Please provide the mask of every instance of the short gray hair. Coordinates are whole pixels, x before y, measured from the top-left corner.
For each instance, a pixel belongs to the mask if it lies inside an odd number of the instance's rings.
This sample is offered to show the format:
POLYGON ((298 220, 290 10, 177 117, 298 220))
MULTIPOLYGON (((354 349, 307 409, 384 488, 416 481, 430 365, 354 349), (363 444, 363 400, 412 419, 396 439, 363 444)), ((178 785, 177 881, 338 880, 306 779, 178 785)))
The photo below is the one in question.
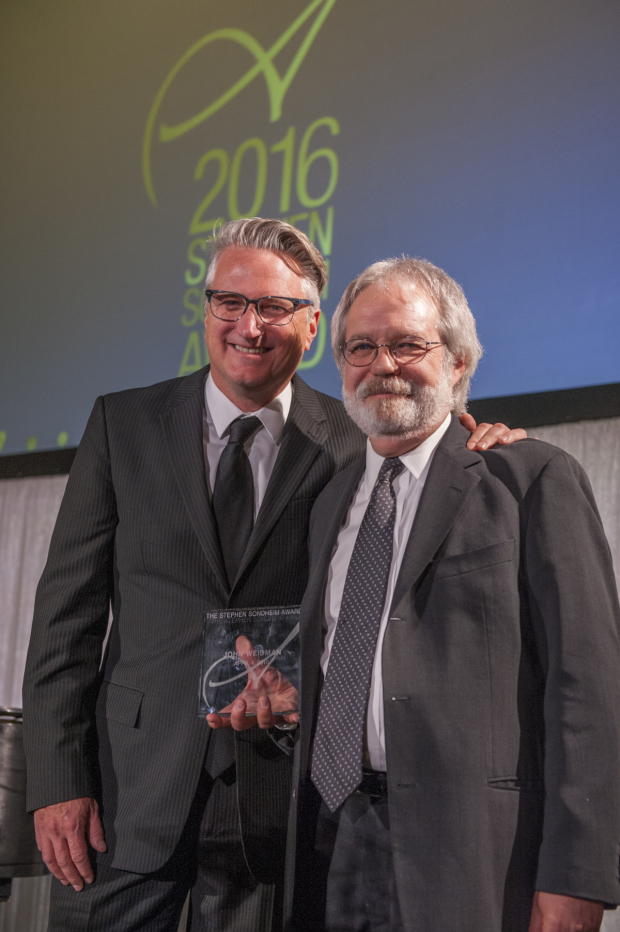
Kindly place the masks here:
POLYGON ((471 378, 482 355, 482 347, 477 336, 475 320, 472 314, 461 286, 442 270, 427 260, 403 256, 373 263, 348 285, 333 316, 331 327, 333 355, 342 375, 344 371, 345 361, 340 348, 345 341, 347 316, 353 303, 363 290, 372 285, 379 285, 387 288, 391 281, 397 280, 418 287, 437 307, 439 315, 438 331, 452 362, 465 361, 465 371, 454 387, 453 411, 458 415, 465 412, 471 378))
POLYGON ((232 247, 241 247, 267 250, 278 254, 283 260, 296 274, 300 274, 305 285, 308 299, 312 300, 315 308, 320 308, 320 297, 327 283, 328 275, 324 260, 319 250, 303 232, 284 221, 254 217, 231 221, 216 229, 214 233, 206 242, 210 258, 206 281, 207 288, 214 277, 218 259, 225 250, 232 247))

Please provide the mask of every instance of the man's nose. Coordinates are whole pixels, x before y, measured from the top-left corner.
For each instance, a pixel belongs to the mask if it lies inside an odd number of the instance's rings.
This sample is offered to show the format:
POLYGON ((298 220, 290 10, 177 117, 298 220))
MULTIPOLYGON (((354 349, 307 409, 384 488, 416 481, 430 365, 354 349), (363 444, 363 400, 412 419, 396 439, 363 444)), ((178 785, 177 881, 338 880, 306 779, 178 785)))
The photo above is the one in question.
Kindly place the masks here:
POLYGON ((391 354, 389 346, 379 346, 377 354, 371 366, 372 375, 392 375, 400 372, 400 365, 391 354))
POLYGON ((248 308, 241 318, 237 322, 237 331, 248 338, 255 338, 259 336, 264 332, 265 326, 258 314, 255 304, 249 304, 248 308))

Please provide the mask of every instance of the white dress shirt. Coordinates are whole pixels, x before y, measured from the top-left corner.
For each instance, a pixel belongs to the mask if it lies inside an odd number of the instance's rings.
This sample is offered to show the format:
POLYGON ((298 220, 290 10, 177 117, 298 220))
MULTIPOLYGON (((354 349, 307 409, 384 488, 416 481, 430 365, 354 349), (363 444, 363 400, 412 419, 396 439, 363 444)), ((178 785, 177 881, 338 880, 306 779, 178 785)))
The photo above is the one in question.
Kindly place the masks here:
POLYGON ((266 406, 254 412, 244 413, 218 388, 209 373, 205 385, 205 419, 203 437, 208 490, 212 496, 220 456, 229 439, 231 423, 239 417, 257 416, 264 425, 248 441, 245 446, 252 472, 254 483, 254 518, 256 518, 271 476, 280 447, 280 443, 285 424, 289 414, 292 400, 292 386, 289 382, 284 390, 266 406))
MULTIPOLYGON (((403 557, 433 455, 450 422, 449 414, 437 430, 418 447, 399 458, 406 468, 393 482, 396 499, 396 511, 392 559, 373 665, 366 723, 366 736, 371 768, 385 772, 386 766, 382 672, 382 647, 392 600, 403 557)), ((329 569, 324 608, 326 628, 321 666, 325 676, 334 638, 348 569, 359 529, 380 471, 384 458, 375 453, 368 440, 366 452, 366 467, 340 531, 329 569)))

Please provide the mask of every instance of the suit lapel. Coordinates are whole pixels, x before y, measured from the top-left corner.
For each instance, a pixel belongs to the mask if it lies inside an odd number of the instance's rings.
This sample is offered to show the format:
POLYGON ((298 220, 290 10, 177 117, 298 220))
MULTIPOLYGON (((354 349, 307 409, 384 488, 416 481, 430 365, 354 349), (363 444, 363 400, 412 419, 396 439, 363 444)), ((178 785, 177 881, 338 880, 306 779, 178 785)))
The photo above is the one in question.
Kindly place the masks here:
MULTIPOLYGON (((331 557, 341 526, 366 466, 366 457, 363 453, 355 463, 337 477, 338 487, 337 492, 330 487, 329 494, 328 520, 313 529, 313 535, 318 553, 312 563, 310 577, 302 614, 300 635, 302 696, 301 717, 304 722, 313 722, 317 694, 320 684, 318 674, 323 646, 323 627, 325 590, 331 557)), ((300 750, 303 772, 309 764, 311 728, 302 729, 300 750)))
POLYGON ((392 608, 398 605, 405 593, 413 587, 425 569, 432 560, 451 529, 465 503, 467 497, 480 481, 479 475, 468 468, 483 460, 479 454, 469 451, 465 446, 468 434, 454 417, 452 422, 441 441, 434 455, 405 551, 392 602, 392 608))
MULTIPOLYGON (((313 529, 313 538, 316 542, 317 555, 312 559, 307 596, 311 597, 313 603, 312 611, 306 616, 310 619, 310 625, 305 627, 302 619, 301 640, 307 648, 306 658, 310 669, 317 658, 313 656, 312 641, 320 626, 316 626, 316 618, 322 615, 322 601, 331 557, 343 521, 346 515, 353 496, 366 467, 366 457, 362 454, 354 464, 338 476, 338 489, 332 493, 332 488, 329 489, 329 519, 313 529), (320 604, 313 604, 318 599, 320 604)), ((321 647, 322 633, 318 637, 319 655, 321 647)), ((317 642, 315 637, 315 647, 317 642)))
MULTIPOLYGON (((257 554, 296 490, 308 472, 315 458, 320 454, 327 439, 326 418, 317 399, 315 405, 307 404, 306 394, 311 390, 296 376, 293 381, 295 391, 282 437, 281 445, 265 495, 237 577, 238 582, 247 567, 257 554)), ((313 393, 308 400, 315 401, 316 397, 313 393)))
POLYGON ((209 369, 202 369, 182 381, 171 397, 160 419, 173 471, 191 522, 210 566, 222 590, 221 596, 225 604, 229 589, 221 552, 217 530, 206 484, 203 438, 204 383, 209 369))
POLYGON ((334 547, 341 527, 361 478, 365 472, 366 464, 366 454, 364 453, 339 477, 340 485, 337 496, 330 501, 330 515, 329 519, 320 530, 315 530, 314 538, 320 540, 320 551, 312 566, 312 577, 318 579, 325 580, 334 547))

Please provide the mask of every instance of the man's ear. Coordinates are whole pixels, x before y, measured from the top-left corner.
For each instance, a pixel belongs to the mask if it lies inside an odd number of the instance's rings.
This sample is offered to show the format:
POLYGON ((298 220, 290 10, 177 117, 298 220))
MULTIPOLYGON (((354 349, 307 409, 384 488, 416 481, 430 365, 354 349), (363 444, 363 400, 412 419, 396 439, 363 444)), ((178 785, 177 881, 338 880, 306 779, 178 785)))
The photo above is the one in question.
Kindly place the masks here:
POLYGON ((461 359, 456 359, 453 366, 452 381, 452 386, 454 387, 460 379, 464 373, 466 368, 466 361, 461 359))
POLYGON ((309 321, 308 328, 308 332, 304 349, 305 352, 309 349, 317 333, 321 311, 315 309, 309 321))

